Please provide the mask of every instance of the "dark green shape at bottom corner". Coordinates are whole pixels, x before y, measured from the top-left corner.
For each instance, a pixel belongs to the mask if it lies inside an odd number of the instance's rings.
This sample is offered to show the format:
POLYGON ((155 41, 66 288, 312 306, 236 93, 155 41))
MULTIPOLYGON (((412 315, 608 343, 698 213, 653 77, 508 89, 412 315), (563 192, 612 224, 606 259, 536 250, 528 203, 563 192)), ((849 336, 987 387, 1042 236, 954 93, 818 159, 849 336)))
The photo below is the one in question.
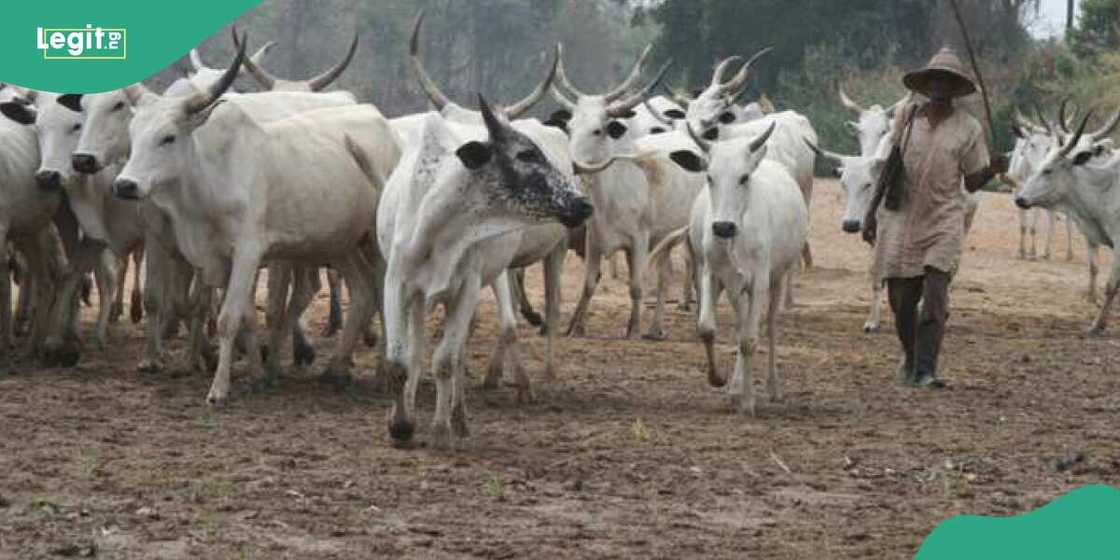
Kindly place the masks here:
POLYGON ((977 516, 958 516, 941 523, 924 542, 915 560, 994 560, 1007 559, 1022 560, 1047 559, 1103 560, 1120 558, 1120 490, 1109 486, 1094 485, 1080 488, 1058 498, 1042 508, 1016 517, 1000 518, 977 516))

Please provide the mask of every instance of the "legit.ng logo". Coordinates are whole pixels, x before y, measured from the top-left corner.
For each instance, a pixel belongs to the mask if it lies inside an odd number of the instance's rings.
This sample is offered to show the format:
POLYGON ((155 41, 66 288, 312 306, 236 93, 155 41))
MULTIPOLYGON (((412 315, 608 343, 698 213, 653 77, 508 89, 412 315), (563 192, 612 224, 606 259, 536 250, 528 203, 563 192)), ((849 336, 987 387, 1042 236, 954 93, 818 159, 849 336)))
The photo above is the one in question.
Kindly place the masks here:
POLYGON ((123 28, 101 28, 88 24, 83 28, 37 28, 37 49, 41 51, 45 60, 127 60, 127 30, 123 28))

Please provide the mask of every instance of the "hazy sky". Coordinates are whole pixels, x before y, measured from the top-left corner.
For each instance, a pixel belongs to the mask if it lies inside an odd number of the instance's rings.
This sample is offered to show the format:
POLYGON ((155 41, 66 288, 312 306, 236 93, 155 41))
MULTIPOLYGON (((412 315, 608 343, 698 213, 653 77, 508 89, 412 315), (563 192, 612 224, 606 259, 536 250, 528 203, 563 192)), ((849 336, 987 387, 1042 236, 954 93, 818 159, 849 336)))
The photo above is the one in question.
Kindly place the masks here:
POLYGON ((1032 29, 1032 33, 1039 37, 1049 37, 1063 33, 1065 24, 1067 0, 1041 0, 1041 11, 1039 20, 1032 29))

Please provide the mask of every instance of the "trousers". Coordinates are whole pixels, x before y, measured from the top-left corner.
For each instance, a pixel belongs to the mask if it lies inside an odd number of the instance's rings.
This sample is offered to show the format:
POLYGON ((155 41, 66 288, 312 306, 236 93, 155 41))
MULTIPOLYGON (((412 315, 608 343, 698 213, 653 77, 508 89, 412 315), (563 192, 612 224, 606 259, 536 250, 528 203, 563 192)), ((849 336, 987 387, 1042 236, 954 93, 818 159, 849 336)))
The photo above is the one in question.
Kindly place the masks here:
POLYGON ((907 371, 916 377, 926 374, 936 375, 940 350, 947 321, 949 317, 949 304, 948 297, 951 274, 935 268, 925 267, 925 275, 911 278, 887 278, 887 285, 889 302, 896 319, 896 332, 905 355, 907 371), (918 303, 922 301, 920 313, 918 303))

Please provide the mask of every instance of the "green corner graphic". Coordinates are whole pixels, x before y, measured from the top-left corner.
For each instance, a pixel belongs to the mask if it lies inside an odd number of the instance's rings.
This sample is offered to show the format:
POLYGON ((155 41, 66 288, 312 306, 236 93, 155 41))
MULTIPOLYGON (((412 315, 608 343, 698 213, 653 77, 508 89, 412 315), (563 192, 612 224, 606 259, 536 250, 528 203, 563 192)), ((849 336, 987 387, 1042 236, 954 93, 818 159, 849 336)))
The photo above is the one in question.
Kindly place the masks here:
POLYGON ((64 2, 14 3, 6 8, 0 24, 0 52, 4 52, 4 63, 0 71, 0 81, 42 91, 89 93, 118 89, 145 79, 166 68, 203 40, 259 4, 260 0, 217 0, 198 2, 158 2, 131 0, 108 0, 99 2, 64 2), (118 32, 123 43, 111 50, 86 43, 73 54, 69 50, 70 45, 45 50, 40 47, 41 32, 87 33, 91 37, 98 30, 118 32))
POLYGON ((1074 490, 1038 510, 1011 518, 997 518, 978 516, 958 516, 941 523, 925 541, 916 556, 916 560, 1011 560, 1057 559, 1098 560, 1120 558, 1120 490, 1105 485, 1093 485, 1074 490))

